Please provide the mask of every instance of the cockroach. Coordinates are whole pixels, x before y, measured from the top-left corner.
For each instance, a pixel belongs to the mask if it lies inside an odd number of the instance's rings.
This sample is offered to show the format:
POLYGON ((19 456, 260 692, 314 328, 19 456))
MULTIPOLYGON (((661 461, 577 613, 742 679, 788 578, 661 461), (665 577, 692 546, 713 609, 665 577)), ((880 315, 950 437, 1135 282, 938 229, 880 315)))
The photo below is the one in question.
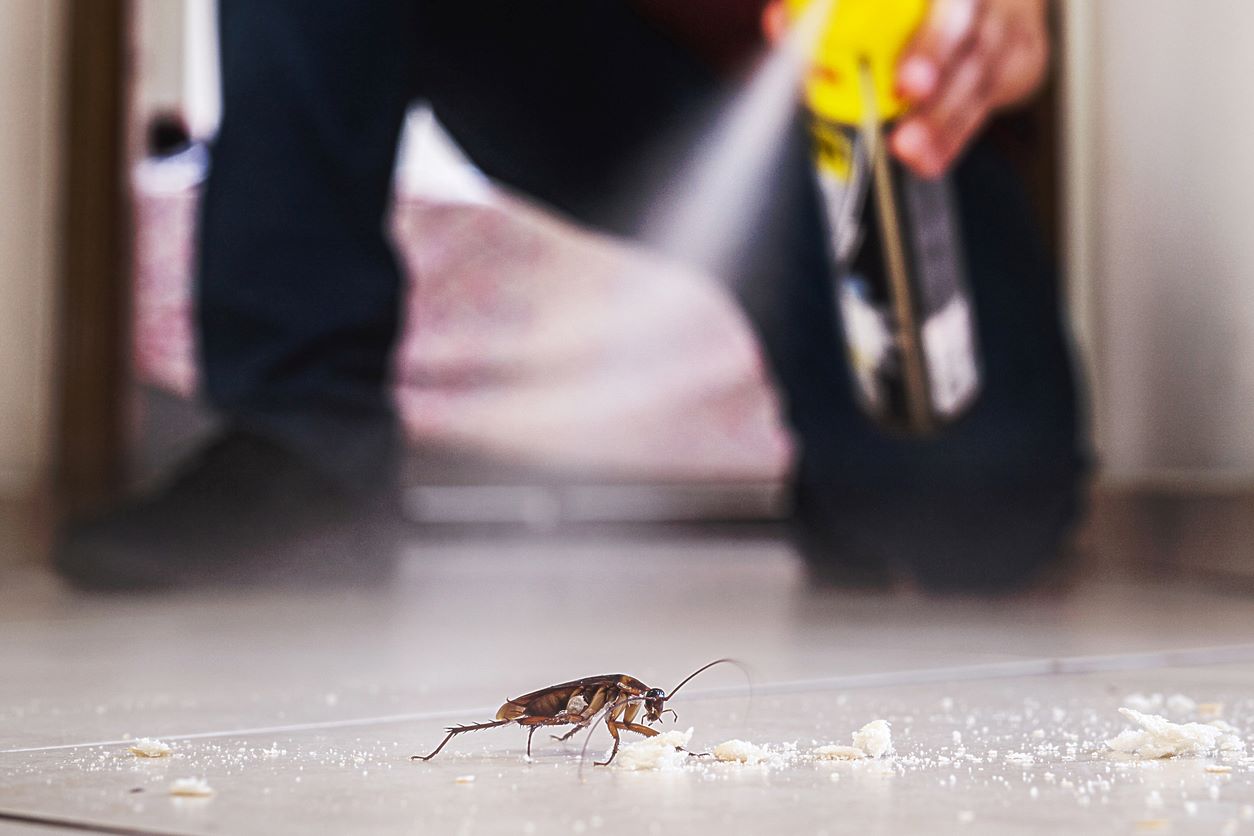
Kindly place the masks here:
POLYGON ((594 764, 601 767, 610 764, 619 751, 621 731, 629 731, 648 737, 658 735, 658 731, 635 721, 643 705, 645 723, 657 723, 665 713, 678 714, 663 706, 688 682, 713 666, 728 663, 744 667, 732 659, 723 658, 706 664, 687 676, 667 694, 662 689, 650 687, 637 678, 624 674, 608 674, 588 677, 554 685, 507 700, 498 711, 493 721, 446 727, 446 738, 428 755, 415 755, 410 759, 427 761, 436 756, 453 737, 464 733, 489 729, 514 723, 529 728, 526 753, 530 758, 532 738, 539 727, 571 725, 571 729, 560 735, 551 735, 555 740, 566 741, 580 730, 591 726, 603 717, 613 740, 613 748, 607 760, 594 764))

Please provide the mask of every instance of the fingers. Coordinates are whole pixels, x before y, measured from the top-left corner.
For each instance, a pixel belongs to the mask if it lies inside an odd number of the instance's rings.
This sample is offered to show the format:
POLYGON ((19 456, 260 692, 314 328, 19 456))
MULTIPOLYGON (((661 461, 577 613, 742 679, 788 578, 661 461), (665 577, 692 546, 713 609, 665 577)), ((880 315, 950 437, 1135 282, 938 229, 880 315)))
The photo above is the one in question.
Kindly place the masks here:
POLYGON ((978 21, 978 28, 973 37, 966 39, 964 51, 953 58, 935 92, 912 111, 893 139, 893 150, 922 176, 935 177, 942 175, 979 130, 992 111, 999 72, 1005 58, 1005 23, 1000 17, 986 16, 978 21))
POLYGON ((895 131, 890 143, 895 154, 920 175, 934 178, 944 173, 995 110, 1029 95, 1043 79, 1049 54, 1044 0, 935 0, 926 23, 903 57, 898 70, 898 91, 913 103, 912 110, 895 131))
POLYGON ((952 67, 974 39, 985 5, 981 0, 933 0, 927 19, 915 39, 907 49, 900 63, 898 75, 898 88, 904 97, 915 102, 921 102, 936 94, 952 67))
POLYGON ((762 13, 762 29, 768 43, 777 44, 784 39, 788 29, 788 12, 785 6, 784 0, 772 0, 764 6, 762 13))

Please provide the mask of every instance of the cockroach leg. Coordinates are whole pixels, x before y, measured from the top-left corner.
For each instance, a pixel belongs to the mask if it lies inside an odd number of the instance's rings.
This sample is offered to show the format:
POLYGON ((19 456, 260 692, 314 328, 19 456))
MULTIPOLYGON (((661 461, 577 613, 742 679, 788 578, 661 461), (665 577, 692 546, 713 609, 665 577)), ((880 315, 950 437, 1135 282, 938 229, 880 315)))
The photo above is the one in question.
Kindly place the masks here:
POLYGON ((611 721, 612 725, 616 726, 621 730, 631 731, 639 734, 645 737, 650 737, 658 735, 659 731, 644 725, 634 723, 615 721, 611 721))
POLYGON ((569 731, 562 735, 550 735, 553 739, 559 742, 564 742, 568 740, 578 732, 582 728, 586 727, 586 723, 580 723, 573 726, 569 731))
POLYGON ((619 751, 620 741, 617 725, 615 722, 607 717, 606 724, 613 738, 613 748, 607 760, 603 762, 594 762, 594 766, 608 766, 614 759, 619 751))
POLYGON ((508 720, 498 720, 482 723, 457 726, 446 729, 447 735, 433 751, 424 756, 411 756, 411 760, 417 760, 428 761, 440 752, 453 737, 463 733, 499 727, 514 721, 508 720))
POLYGON ((529 731, 527 742, 526 754, 529 759, 531 756, 531 746, 534 735, 539 726, 532 726, 529 731))

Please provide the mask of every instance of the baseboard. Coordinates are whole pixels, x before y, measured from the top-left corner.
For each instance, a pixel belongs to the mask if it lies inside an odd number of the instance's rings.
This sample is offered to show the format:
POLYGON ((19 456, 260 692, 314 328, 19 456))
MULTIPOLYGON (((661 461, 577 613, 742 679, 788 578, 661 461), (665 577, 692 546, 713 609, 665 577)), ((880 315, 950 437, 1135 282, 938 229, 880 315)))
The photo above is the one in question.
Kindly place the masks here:
POLYGON ((1172 574, 1231 581, 1248 593, 1254 586, 1254 488, 1243 482, 1226 484, 1209 479, 1196 482, 1182 483, 1100 485, 1093 491, 1092 510, 1083 536, 1086 550, 1097 564, 1152 573, 1156 575, 1172 574))

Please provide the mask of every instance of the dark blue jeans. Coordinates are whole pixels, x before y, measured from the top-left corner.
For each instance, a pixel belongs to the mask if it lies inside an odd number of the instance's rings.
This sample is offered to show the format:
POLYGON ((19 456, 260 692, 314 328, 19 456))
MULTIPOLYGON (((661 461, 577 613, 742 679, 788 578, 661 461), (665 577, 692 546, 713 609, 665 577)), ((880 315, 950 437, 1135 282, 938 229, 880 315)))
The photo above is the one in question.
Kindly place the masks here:
MULTIPOLYGON (((201 352, 207 396, 232 422, 274 435, 352 482, 376 480, 395 461, 396 427, 386 387, 401 305, 402 280, 383 230, 396 147, 405 108, 415 99, 429 100, 443 123, 483 171, 583 223, 628 236, 640 233, 651 199, 680 171, 701 128, 728 91, 716 77, 617 0, 452 3, 433 0, 221 0, 224 119, 215 143, 201 226, 199 275, 201 352)), ((854 405, 833 303, 831 280, 803 120, 798 117, 767 193, 758 194, 760 225, 727 263, 784 396, 801 449, 797 472, 799 521, 842 561, 897 559, 936 573, 1018 571, 1047 559, 1074 513, 1085 459, 1073 374, 1060 317, 1057 283, 1014 177, 993 154, 978 148, 958 167, 957 179, 986 368, 986 392, 969 417, 934 439, 905 440, 880 434, 854 405)))

